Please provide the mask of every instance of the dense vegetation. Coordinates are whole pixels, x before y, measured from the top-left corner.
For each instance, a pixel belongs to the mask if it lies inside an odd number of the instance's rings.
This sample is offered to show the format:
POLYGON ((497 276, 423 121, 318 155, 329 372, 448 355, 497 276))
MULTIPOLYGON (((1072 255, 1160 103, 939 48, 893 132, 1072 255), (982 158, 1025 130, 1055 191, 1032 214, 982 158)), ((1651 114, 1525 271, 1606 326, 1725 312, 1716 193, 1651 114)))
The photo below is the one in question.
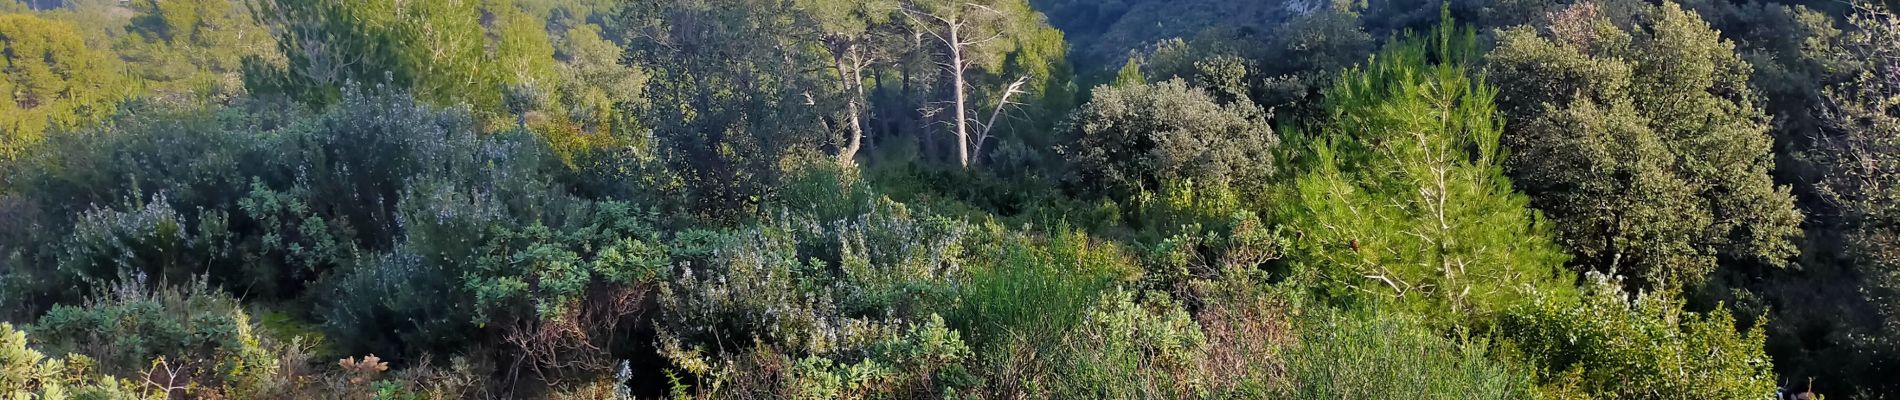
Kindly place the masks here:
POLYGON ((0 0, 0 132, 0 399, 312 398, 802 398, 1348 398, 1759 399, 1810 391, 1842 399, 1900 397, 1900 168, 1900 20, 1891 4, 1705 0, 1318 1, 1120 0, 0 0))

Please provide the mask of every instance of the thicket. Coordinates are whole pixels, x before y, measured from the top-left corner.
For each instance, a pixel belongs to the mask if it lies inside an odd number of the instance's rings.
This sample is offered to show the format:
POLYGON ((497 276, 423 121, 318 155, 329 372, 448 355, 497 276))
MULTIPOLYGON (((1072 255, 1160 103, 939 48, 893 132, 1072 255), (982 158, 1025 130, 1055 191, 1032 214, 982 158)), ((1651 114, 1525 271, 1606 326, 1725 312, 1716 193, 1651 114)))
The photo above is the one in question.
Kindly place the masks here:
POLYGON ((1895 316, 1900 143, 1900 19, 1873 5, 1821 6, 1685 1, 1283 3, 1022 1, 441 1, 187 0, 0 4, 0 127, 0 379, 0 398, 789 398, 832 399, 933 398, 1760 398, 1811 390, 1851 398, 1878 398, 1893 390, 1895 316))

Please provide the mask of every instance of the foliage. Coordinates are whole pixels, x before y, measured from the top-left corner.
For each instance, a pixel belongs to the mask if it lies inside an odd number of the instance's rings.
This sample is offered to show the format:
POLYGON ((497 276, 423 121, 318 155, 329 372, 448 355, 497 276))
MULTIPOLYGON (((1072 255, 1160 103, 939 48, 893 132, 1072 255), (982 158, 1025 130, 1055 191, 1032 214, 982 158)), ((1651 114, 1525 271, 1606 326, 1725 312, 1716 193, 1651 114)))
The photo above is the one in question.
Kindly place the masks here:
POLYGON ((854 398, 876 394, 905 396, 938 393, 957 384, 970 354, 959 333, 929 309, 941 309, 961 262, 959 243, 967 227, 942 218, 915 218, 902 206, 885 201, 873 213, 823 224, 800 219, 795 215, 736 235, 713 250, 707 269, 685 269, 660 293, 662 354, 697 379, 703 394, 741 397, 854 398))
POLYGON ((1496 89, 1470 76, 1466 66, 1473 36, 1446 26, 1427 37, 1397 44, 1380 54, 1367 67, 1348 71, 1326 95, 1332 118, 1308 147, 1303 174, 1296 177, 1280 214, 1295 232, 1292 274, 1330 297, 1392 300, 1396 308, 1445 318, 1435 322, 1456 322, 1459 316, 1487 313, 1543 296, 1563 297, 1570 289, 1568 274, 1558 268, 1565 256, 1550 238, 1549 227, 1504 176, 1499 142, 1500 126, 1492 100, 1496 89))
POLYGON ((1880 398, 1896 366, 1891 175, 1893 18, 1870 3, 1683 0, 1078 1, 1068 0, 463 0, 391 2, 375 0, 0 0, 1 86, 12 94, 0 131, 0 312, 0 398, 1178 398, 1752 398, 1804 390, 1880 398), (1576 273, 1629 274, 1575 287, 1576 273), (1475 28, 1452 30, 1453 14, 1475 28))
POLYGON ((126 32, 113 45, 113 51, 130 65, 129 72, 144 82, 153 97, 189 101, 228 101, 243 93, 242 62, 246 57, 281 62, 282 56, 270 40, 259 40, 270 36, 244 3, 225 0, 191 0, 169 1, 141 0, 126 3, 134 14, 126 25, 126 32))
MULTIPOLYGON (((1862 376, 1876 376, 1889 366, 1900 349, 1888 333, 1900 328, 1900 296, 1900 254, 1893 249, 1900 240, 1900 208, 1894 204, 1900 197, 1900 182, 1891 171, 1900 166, 1900 85, 1893 77, 1900 72, 1900 47, 1893 44, 1900 39, 1900 17, 1875 11, 1862 9, 1850 20, 1853 30, 1843 35, 1841 45, 1855 62, 1849 81, 1829 87, 1822 98, 1828 107, 1822 109, 1824 133, 1812 157, 1823 167, 1818 191, 1836 211, 1849 273, 1861 278, 1865 298, 1877 311, 1878 325, 1873 327, 1848 325, 1848 331, 1857 333, 1842 340, 1848 349, 1863 349, 1863 362, 1855 366, 1862 376)), ((1893 389, 1870 378, 1865 384, 1884 390, 1893 389)), ((1843 325, 1856 321, 1839 321, 1843 325)))
POLYGON ((1829 106, 1825 115, 1830 135, 1824 139, 1827 146, 1816 154, 1831 166, 1821 184, 1823 193, 1840 208, 1843 217, 1851 227, 1852 242, 1849 246, 1856 255, 1882 273, 1900 266, 1900 254, 1893 253, 1894 243, 1900 242, 1900 232, 1894 229, 1900 216, 1900 208, 1894 201, 1900 198, 1900 181, 1888 172, 1900 167, 1900 83, 1893 76, 1900 71, 1900 48, 1893 45, 1893 39, 1900 39, 1900 22, 1891 14, 1863 11, 1852 20, 1859 29, 1847 35, 1846 43, 1862 63, 1852 81, 1830 88, 1826 93, 1829 106))
POLYGON ((438 105, 468 104, 487 123, 498 122, 505 115, 524 126, 531 111, 560 108, 541 100, 561 87, 553 35, 547 30, 548 14, 534 12, 521 2, 464 0, 413 3, 409 2, 276 0, 254 0, 249 3, 261 24, 270 30, 284 61, 252 56, 245 60, 244 77, 247 88, 261 93, 285 95, 314 105, 335 103, 348 83, 384 82, 412 91, 420 98, 438 105))
POLYGON ((631 133, 637 125, 622 112, 622 108, 635 104, 645 98, 643 91, 647 83, 647 73, 637 68, 623 64, 624 49, 602 36, 602 27, 589 24, 570 29, 558 41, 557 56, 566 60, 558 66, 559 84, 554 90, 562 100, 556 104, 567 104, 567 116, 589 132, 611 132, 621 134, 631 133))
POLYGON ((1535 367, 1545 395, 1555 398, 1620 398, 1663 399, 1686 398, 1733 399, 1755 398, 1774 391, 1773 375, 1769 370, 1770 360, 1761 347, 1765 337, 1759 324, 1738 333, 1734 317, 1721 307, 1704 314, 1685 311, 1682 303, 1666 293, 1627 294, 1613 278, 1593 273, 1581 302, 1544 300, 1516 307, 1501 315, 1497 324, 1503 336, 1511 339, 1503 345, 1535 367))
POLYGON ((991 346, 1014 340, 1037 339, 1036 344, 1061 342, 1053 338, 1087 318, 1086 312, 1098 298, 1097 294, 1131 280, 1134 274, 1128 255, 1113 244, 1097 242, 1084 233, 1064 226, 1056 226, 1041 237, 1005 231, 997 224, 983 224, 967 245, 967 275, 955 284, 958 289, 954 319, 978 345, 991 346))
POLYGON ((239 309, 236 300, 211 290, 202 281, 181 287, 146 289, 143 282, 127 279, 104 292, 81 307, 57 306, 28 328, 45 348, 56 353, 80 355, 99 363, 101 373, 132 379, 143 379, 162 368, 168 376, 167 382, 192 382, 194 387, 183 390, 188 394, 195 390, 241 396, 261 395, 281 383, 274 378, 280 369, 277 349, 260 338, 246 313, 239 309))
POLYGON ((64 391, 57 378, 63 371, 63 364, 55 360, 49 360, 40 352, 28 347, 25 332, 17 330, 10 324, 0 322, 0 393, 9 398, 28 399, 38 397, 56 397, 64 391))
POLYGON ((1776 186, 1767 172, 1774 166, 1766 124, 1747 80, 1751 67, 1737 55, 1732 45, 1695 15, 1674 4, 1635 7, 1642 22, 1628 22, 1623 8, 1581 3, 1550 15, 1546 32, 1527 26, 1504 30, 1488 63, 1499 84, 1502 109, 1519 127, 1505 136, 1512 149, 1511 173, 1556 223, 1560 240, 1577 256, 1572 263, 1583 270, 1630 272, 1639 288, 1696 287, 1722 262, 1779 266, 1794 253, 1800 216, 1786 187, 1776 186))
POLYGON ((1091 101, 1071 115, 1062 128, 1075 138, 1073 144, 1062 146, 1062 152, 1074 166, 1075 178, 1084 190, 1122 197, 1145 190, 1154 191, 1171 182, 1190 182, 1231 187, 1244 192, 1262 191, 1275 171, 1272 152, 1278 141, 1266 124, 1263 112, 1245 101, 1224 106, 1216 103, 1210 95, 1177 79, 1155 84, 1097 88, 1091 101))
POLYGON ((1282 396, 1297 398, 1392 398, 1396 397, 1505 399, 1533 397, 1527 377, 1488 356, 1482 339, 1446 338, 1435 334, 1428 323, 1399 314, 1384 314, 1361 311, 1318 312, 1300 324, 1309 328, 1302 331, 1299 343, 1286 351, 1285 360, 1290 385, 1282 396))
POLYGON ((1084 314, 1083 322, 1065 336, 1064 346, 1071 347, 1058 354, 1061 377, 1054 393, 1057 398, 1183 398, 1199 394, 1200 360, 1206 356, 1207 339, 1194 319, 1179 305, 1165 295, 1156 295, 1137 303, 1132 293, 1117 290, 1104 294, 1099 302, 1084 314))
POLYGON ((799 149, 815 149, 829 134, 813 124, 819 120, 812 108, 792 100, 811 87, 810 75, 783 73, 804 68, 800 62, 813 55, 800 52, 791 35, 798 23, 786 2, 746 0, 727 2, 642 2, 628 5, 621 18, 627 29, 638 33, 628 45, 628 58, 650 74, 646 88, 647 106, 634 110, 654 131, 656 155, 671 170, 679 174, 692 209, 724 220, 753 211, 769 187, 776 183, 778 162, 799 149))
POLYGON ((126 93, 122 92, 124 81, 116 64, 98 49, 89 47, 81 38, 76 27, 69 22, 50 20, 31 14, 0 13, 0 74, 0 91, 9 94, 4 101, 0 101, 0 159, 19 157, 20 150, 40 140, 47 131, 69 129, 102 119, 112 112, 116 104, 126 93))

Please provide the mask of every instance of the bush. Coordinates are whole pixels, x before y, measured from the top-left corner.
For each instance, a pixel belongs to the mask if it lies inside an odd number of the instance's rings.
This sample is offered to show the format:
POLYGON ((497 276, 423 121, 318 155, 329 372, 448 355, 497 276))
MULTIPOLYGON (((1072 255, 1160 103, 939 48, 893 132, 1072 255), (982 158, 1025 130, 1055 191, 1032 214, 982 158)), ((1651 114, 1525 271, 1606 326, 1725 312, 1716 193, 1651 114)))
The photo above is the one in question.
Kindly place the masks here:
POLYGON ((1199 369, 1203 374, 1202 382, 1207 398, 1265 398, 1289 380, 1283 358, 1284 350, 1298 341, 1296 327, 1304 327, 1294 318, 1302 313, 1299 290, 1288 285, 1266 285, 1267 274, 1262 271, 1229 269, 1216 279, 1195 281, 1193 297, 1202 303, 1194 315, 1208 341, 1199 369))
POLYGON ((1033 334, 1049 345, 1095 300, 1097 291, 1134 275, 1127 255, 1067 228, 1046 239, 1009 231, 994 223, 976 225, 910 209, 888 200, 879 200, 868 213, 829 222, 817 222, 802 214, 783 214, 762 225, 745 230, 713 251, 705 267, 684 269, 661 292, 662 351, 680 369, 692 375, 703 393, 803 396, 932 395, 974 387, 967 370, 977 359, 970 350, 1033 334), (894 352, 893 347, 919 349, 894 352))
POLYGON ((2 262, 24 266, 60 263, 63 273, 13 277, 7 296, 25 303, 35 312, 46 304, 83 298, 91 281, 110 282, 121 267, 140 269, 153 276, 182 281, 184 271, 207 274, 213 284, 250 297, 277 300, 298 297, 310 282, 367 254, 392 251, 407 238, 399 207, 408 195, 433 193, 411 187, 427 183, 458 191, 479 188, 512 215, 534 218, 561 208, 547 207, 564 170, 540 140, 514 131, 485 136, 465 110, 428 107, 401 90, 351 86, 337 105, 316 114, 272 110, 275 104, 259 100, 213 111, 136 106, 109 126, 53 139, 29 157, 4 164, 7 207, 39 223, 32 226, 1 226, 0 245, 8 253, 2 262))
POLYGON ((1155 294, 1138 303, 1133 292, 1118 290, 1105 293, 1098 303, 1085 313, 1082 322, 1064 336, 1052 376, 1056 398, 1189 398, 1204 394, 1202 361, 1206 356, 1208 341, 1200 327, 1181 305, 1165 295, 1155 294))
POLYGON ((724 343, 726 347, 743 348, 752 337, 796 354, 823 353, 832 345, 829 333, 860 317, 875 320, 917 319, 949 298, 948 285, 962 262, 961 238, 968 229, 962 222, 939 218, 913 216, 902 205, 884 200, 876 212, 823 224, 798 215, 783 215, 771 222, 739 232, 737 236, 715 248, 705 267, 683 269, 672 283, 663 288, 660 300, 666 329, 692 343, 724 343))
POLYGON ((647 308, 651 290, 670 276, 673 265, 669 249, 652 224, 655 213, 622 203, 579 204, 551 227, 537 223, 524 227, 495 226, 462 278, 463 289, 473 296, 477 322, 496 325, 512 353, 545 381, 560 379, 570 372, 585 377, 605 376, 615 365, 614 355, 634 352, 614 346, 626 331, 643 328, 650 320, 633 318, 647 308))
POLYGON ((970 334, 972 340, 982 348, 1024 340, 1041 345, 1055 345, 1063 335, 1083 319, 1103 291, 1134 280, 1138 274, 1129 255, 1118 246, 1097 240, 1078 230, 1060 226, 1052 227, 1045 236, 1009 231, 995 223, 987 223, 970 235, 967 272, 959 281, 952 322, 970 334))
POLYGON ((1533 397, 1530 376, 1488 357, 1485 340, 1441 337, 1419 319, 1401 314, 1354 311, 1329 312, 1322 310, 1301 321, 1300 343, 1286 352, 1287 374, 1291 383, 1280 396, 1291 398, 1352 398, 1517 399, 1533 397))
POLYGON ((76 298, 93 292, 92 285, 99 283, 110 283, 124 272, 176 281, 186 281, 202 264, 199 259, 209 252, 195 236, 184 217, 170 207, 162 195, 150 201, 124 210, 96 208, 82 215, 67 242, 59 263, 60 279, 53 282, 65 289, 60 298, 76 298))
POLYGON ((1669 293, 1641 293, 1631 298, 1618 280, 1594 273, 1583 301, 1544 301, 1517 307, 1499 316, 1498 324, 1507 352, 1534 365, 1547 395, 1554 398, 1713 399, 1748 399, 1768 397, 1776 388, 1769 359, 1764 350, 1765 335, 1760 323, 1738 333, 1734 317, 1723 307, 1704 314, 1684 311, 1682 302, 1669 293))
POLYGON ((130 379, 146 379, 161 368, 168 384, 193 383, 185 392, 198 391, 201 395, 215 393, 244 397, 261 395, 283 382, 277 378, 280 368, 278 351, 257 334, 247 314, 239 309, 236 299, 214 291, 201 280, 179 287, 145 289, 138 278, 126 278, 80 307, 62 305, 56 307, 28 328, 42 347, 59 354, 77 354, 100 363, 102 373, 130 379))
POLYGON ((1244 193, 1262 189, 1274 172, 1272 150, 1279 140, 1268 127, 1264 113, 1249 102, 1227 105, 1217 104, 1210 95, 1177 79, 1157 84, 1120 87, 1102 87, 1095 90, 1093 100, 1071 115, 1061 128, 1072 135, 1076 143, 1060 150, 1074 165, 1077 183, 1087 190, 1122 197, 1144 190, 1158 190, 1163 182, 1193 182, 1230 185, 1244 193))
POLYGON ((1188 293, 1196 281, 1221 279, 1225 275, 1244 274, 1274 266, 1269 263, 1282 258, 1291 245, 1285 226, 1270 225, 1254 212, 1243 208, 1233 191, 1224 187, 1212 187, 1196 190, 1186 185, 1170 185, 1161 197, 1141 197, 1136 210, 1144 236, 1137 239, 1145 245, 1143 281, 1148 288, 1168 291, 1178 296, 1188 293))
POLYGON ((17 330, 9 323, 0 323, 0 395, 7 398, 22 399, 37 397, 50 397, 48 393, 63 393, 58 378, 62 371, 63 365, 55 360, 49 360, 40 352, 27 347, 27 339, 25 332, 17 330))

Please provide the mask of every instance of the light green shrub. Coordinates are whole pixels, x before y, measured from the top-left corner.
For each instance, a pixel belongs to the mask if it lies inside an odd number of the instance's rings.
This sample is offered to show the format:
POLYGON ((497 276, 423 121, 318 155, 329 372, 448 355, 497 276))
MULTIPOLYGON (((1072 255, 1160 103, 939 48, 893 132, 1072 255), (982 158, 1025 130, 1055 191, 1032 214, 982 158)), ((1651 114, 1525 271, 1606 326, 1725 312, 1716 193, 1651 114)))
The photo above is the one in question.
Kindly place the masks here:
POLYGON ((1738 331, 1734 317, 1722 306, 1705 314, 1683 310, 1683 303, 1670 293, 1625 293, 1619 280, 1594 274, 1582 301, 1547 300, 1517 307, 1499 316, 1498 327, 1507 352, 1533 365, 1547 393, 1556 398, 1709 399, 1755 399, 1769 396, 1776 388, 1769 358, 1764 351, 1765 334, 1760 324, 1738 331))
POLYGON ((1520 399, 1533 397, 1530 374, 1497 361, 1488 355, 1486 340, 1443 336, 1415 317, 1390 312, 1313 310, 1314 314, 1300 320, 1300 343, 1287 350, 1285 357, 1288 382, 1279 397, 1314 399, 1388 399, 1407 398, 1430 399, 1520 399))
POLYGON ((0 397, 12 399, 30 399, 40 397, 55 397, 48 394, 64 392, 58 378, 63 372, 62 364, 55 360, 49 360, 40 352, 28 347, 26 332, 17 330, 9 323, 0 323, 0 397))
POLYGON ((126 278, 80 307, 60 305, 28 327, 43 348, 60 353, 82 355, 87 360, 96 360, 101 374, 129 379, 144 379, 156 368, 167 369, 168 381, 193 384, 185 390, 243 397, 260 396, 281 386, 279 349, 258 335, 247 313, 240 309, 236 300, 207 286, 201 279, 184 286, 146 289, 137 278, 126 278))
POLYGON ((1144 300, 1137 300, 1132 292, 1115 290, 1106 293, 1085 315, 1083 321, 1063 336, 1056 366, 1052 369, 1056 398, 1190 398, 1206 394, 1202 360, 1205 356, 1207 340, 1197 323, 1180 304, 1163 294, 1153 293, 1144 300))

